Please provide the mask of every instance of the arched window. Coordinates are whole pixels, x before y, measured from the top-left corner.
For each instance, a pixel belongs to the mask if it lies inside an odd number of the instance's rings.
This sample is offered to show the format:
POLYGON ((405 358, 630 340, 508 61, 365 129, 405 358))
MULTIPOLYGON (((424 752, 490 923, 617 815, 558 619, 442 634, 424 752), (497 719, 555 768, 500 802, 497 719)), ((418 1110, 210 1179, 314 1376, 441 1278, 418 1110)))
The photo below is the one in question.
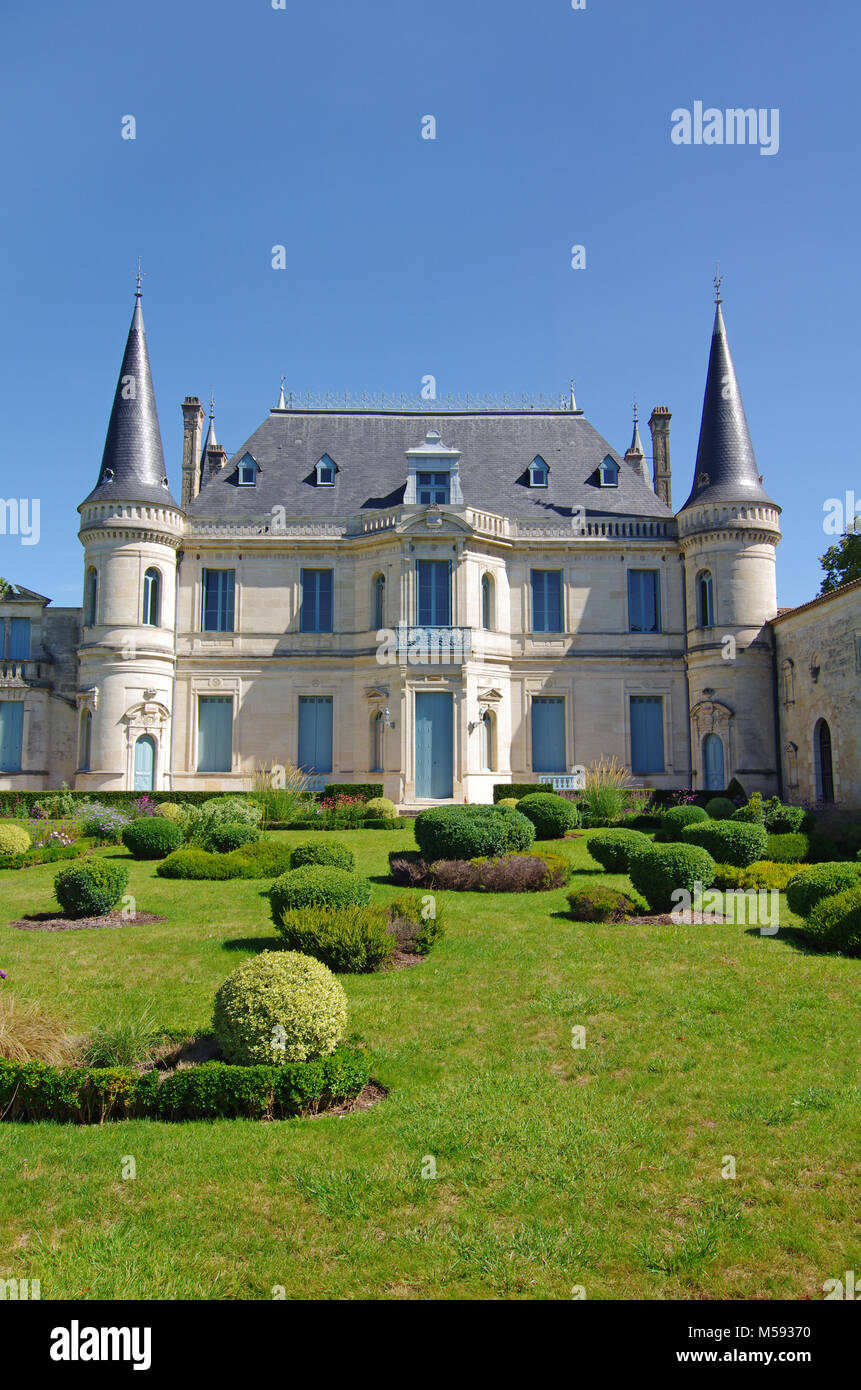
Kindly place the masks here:
POLYGON ((88 710, 84 710, 81 717, 79 743, 79 772, 90 772, 92 732, 92 713, 88 710))
POLYGON ((485 711, 482 715, 480 723, 480 733, 481 743, 480 754, 481 768, 485 771, 494 771, 494 717, 490 711, 485 711))
POLYGON ((619 466, 613 458, 608 455, 602 461, 598 469, 599 486, 618 487, 619 466))
POLYGON ((786 705, 794 703, 794 662, 790 659, 786 659, 782 664, 783 700, 786 705))
POLYGON ((833 764, 832 759, 832 744, 830 728, 826 720, 818 719, 814 731, 814 762, 816 778, 816 793, 818 802, 832 803, 834 799, 833 764))
POLYGON ((159 627, 161 619, 160 607, 161 593, 161 577, 159 571, 154 568, 148 568, 144 575, 143 598, 143 612, 142 619, 143 625, 159 627))
POLYGON ((94 567, 89 567, 86 573, 84 591, 84 626, 94 626, 97 619, 98 593, 98 573, 94 567))
POLYGON ((724 789, 726 784, 725 775, 723 742, 717 734, 709 733, 703 741, 703 762, 705 789, 711 791, 719 791, 724 789))
POLYGON ((372 725, 371 772, 384 772, 384 714, 380 711, 376 711, 372 719, 372 725))
POLYGON ((378 631, 385 626, 385 592, 386 580, 384 574, 377 574, 373 581, 373 628, 378 631))
POLYGON ((529 468, 529 482, 531 487, 547 487, 549 484, 549 468, 545 460, 540 456, 536 456, 529 468))
POLYGON ((708 571, 702 571, 698 574, 696 583, 697 593, 698 617, 699 627, 705 629, 713 627, 715 622, 714 605, 714 591, 712 574, 708 571))
POLYGON ((489 574, 484 574, 481 583, 481 614, 482 628, 491 632, 495 628, 494 580, 489 574))

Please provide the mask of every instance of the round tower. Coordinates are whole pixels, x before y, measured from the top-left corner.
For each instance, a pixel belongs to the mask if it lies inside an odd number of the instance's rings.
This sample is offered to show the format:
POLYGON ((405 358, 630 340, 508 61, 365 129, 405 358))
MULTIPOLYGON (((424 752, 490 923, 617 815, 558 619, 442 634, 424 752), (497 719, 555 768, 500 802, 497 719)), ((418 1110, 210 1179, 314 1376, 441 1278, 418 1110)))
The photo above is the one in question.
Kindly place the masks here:
POLYGON ((177 558, 185 516, 171 495, 166 474, 142 314, 139 276, 135 307, 114 399, 97 486, 78 508, 81 518, 79 537, 84 548, 84 611, 79 660, 79 728, 77 788, 114 790, 164 790, 170 786, 175 643, 177 558))
POLYGON ((724 324, 718 280, 716 309, 695 472, 691 493, 677 517, 685 568, 686 597, 687 663, 690 691, 693 787, 721 791, 736 777, 748 794, 758 790, 771 796, 778 788, 772 620, 777 614, 775 549, 780 539, 779 508, 765 492, 757 466, 724 324))

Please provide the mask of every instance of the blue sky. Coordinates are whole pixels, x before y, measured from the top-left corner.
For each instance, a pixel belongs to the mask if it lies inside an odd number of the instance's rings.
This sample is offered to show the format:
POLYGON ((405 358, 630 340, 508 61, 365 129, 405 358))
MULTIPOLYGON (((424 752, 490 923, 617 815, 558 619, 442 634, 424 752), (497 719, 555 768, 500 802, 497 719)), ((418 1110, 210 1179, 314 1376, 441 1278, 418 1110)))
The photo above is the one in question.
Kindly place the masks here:
POLYGON ((628 446, 635 393, 645 419, 655 403, 671 408, 675 505, 685 501, 692 476, 711 330, 714 262, 721 261, 726 322, 765 487, 784 509, 777 573, 781 605, 803 602, 819 590, 825 500, 861 488, 857 447, 859 362, 857 8, 846 0, 726 0, 718 8, 683 0, 589 0, 582 12, 563 0, 287 0, 284 11, 263 0, 44 6, 6 0, 0 20, 0 112, 4 133, 0 263, 3 495, 41 498, 41 543, 0 535, 0 573, 66 604, 80 602, 81 560, 75 508, 96 481, 111 400, 132 308, 136 257, 145 262, 144 309, 169 476, 179 490, 182 397, 216 392, 218 436, 232 453, 274 405, 282 372, 295 391, 418 393, 423 375, 435 374, 440 392, 559 393, 576 377, 578 404, 617 450, 628 446), (673 145, 670 113, 695 103, 780 110, 780 153, 765 157, 756 147, 673 145), (570 269, 571 245, 586 246, 586 270, 570 269), (271 269, 274 244, 287 247, 287 270, 271 269), (421 118, 436 117, 437 140, 421 139, 421 118), (121 139, 122 117, 135 116, 136 140, 121 139))

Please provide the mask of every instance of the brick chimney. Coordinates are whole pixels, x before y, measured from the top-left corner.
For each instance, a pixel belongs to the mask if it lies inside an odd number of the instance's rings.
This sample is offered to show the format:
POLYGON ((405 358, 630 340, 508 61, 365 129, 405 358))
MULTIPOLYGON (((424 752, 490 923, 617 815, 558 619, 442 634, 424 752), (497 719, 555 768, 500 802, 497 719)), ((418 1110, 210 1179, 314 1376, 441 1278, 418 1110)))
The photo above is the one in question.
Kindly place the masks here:
POLYGON ((181 505, 184 510, 200 491, 200 477, 199 462, 201 457, 202 439, 202 426, 206 416, 198 396, 187 396, 182 405, 184 424, 182 463, 182 484, 181 505))
POLYGON ((653 450, 653 476, 655 493, 668 507, 672 507, 671 494, 671 472, 669 439, 671 414, 667 407, 659 406, 654 408, 649 421, 653 450))

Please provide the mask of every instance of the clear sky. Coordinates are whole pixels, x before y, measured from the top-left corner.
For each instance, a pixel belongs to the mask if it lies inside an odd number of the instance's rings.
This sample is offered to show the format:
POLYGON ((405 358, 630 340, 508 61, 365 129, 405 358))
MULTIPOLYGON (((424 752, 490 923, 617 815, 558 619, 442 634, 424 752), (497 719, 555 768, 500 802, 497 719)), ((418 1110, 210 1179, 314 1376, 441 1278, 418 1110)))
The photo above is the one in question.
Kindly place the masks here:
POLYGON ((590 0, 578 11, 566 0, 291 0, 188 0, 53 4, 3 0, 0 25, 0 114, 3 136, 0 242, 2 495, 41 499, 40 544, 0 535, 0 574, 67 604, 80 603, 82 559, 75 508, 96 482, 107 420, 133 304, 136 257, 144 258, 144 311, 169 475, 178 493, 183 396, 216 394, 218 437, 232 453, 275 405, 282 372, 294 391, 418 393, 423 375, 435 374, 440 393, 560 393, 576 377, 578 404, 617 450, 628 447, 634 394, 646 419, 655 403, 671 408, 675 506, 690 488, 711 334, 714 263, 720 260, 727 327, 760 468, 784 516, 777 575, 782 606, 812 598, 820 583, 824 502, 851 489, 859 495, 859 10, 854 0, 723 0, 590 0), (671 114, 700 100, 705 107, 779 109, 779 152, 767 156, 758 146, 673 144, 671 114), (437 140, 421 139, 423 116, 436 117, 437 140), (572 245, 586 247, 586 269, 571 269, 572 245), (272 269, 272 246, 285 245, 287 269, 272 269), (136 139, 121 138, 126 115, 135 116, 136 139))

